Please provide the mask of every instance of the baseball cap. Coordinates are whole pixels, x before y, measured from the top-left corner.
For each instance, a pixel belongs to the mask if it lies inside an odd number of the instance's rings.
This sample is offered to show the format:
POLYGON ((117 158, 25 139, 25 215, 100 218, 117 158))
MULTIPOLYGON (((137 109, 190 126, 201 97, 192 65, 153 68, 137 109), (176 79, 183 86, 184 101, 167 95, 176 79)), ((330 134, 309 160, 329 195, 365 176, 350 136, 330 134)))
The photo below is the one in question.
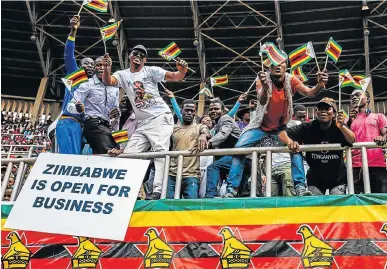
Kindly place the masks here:
POLYGON ((147 58, 148 56, 147 51, 145 47, 142 45, 137 45, 131 50, 139 50, 144 52, 146 56, 147 58))
POLYGON ((320 105, 319 104, 323 103, 327 104, 332 107, 333 107, 334 110, 337 111, 337 107, 334 99, 326 97, 325 97, 319 101, 316 105, 316 107, 320 105))

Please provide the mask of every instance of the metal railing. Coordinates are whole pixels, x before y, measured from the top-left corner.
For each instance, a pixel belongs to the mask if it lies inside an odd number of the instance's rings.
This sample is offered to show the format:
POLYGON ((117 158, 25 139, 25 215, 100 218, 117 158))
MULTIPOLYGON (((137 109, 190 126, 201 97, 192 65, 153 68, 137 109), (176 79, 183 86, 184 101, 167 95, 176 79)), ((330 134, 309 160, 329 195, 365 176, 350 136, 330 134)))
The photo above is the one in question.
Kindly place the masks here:
POLYGON ((24 156, 22 155, 27 155, 27 158, 31 157, 32 153, 34 149, 44 149, 48 147, 44 145, 18 145, 14 144, 16 145, 1 145, 1 156, 7 156, 8 160, 12 155, 24 156), (20 151, 14 150, 12 150, 16 148, 29 148, 28 150, 20 151), (4 150, 4 148, 9 148, 8 152, 4 150))
MULTIPOLYGON (((272 167, 272 153, 284 153, 289 152, 288 147, 251 147, 249 148, 240 148, 224 149, 206 150, 197 156, 218 156, 241 155, 252 155, 251 178, 251 184, 250 197, 257 197, 257 190, 258 154, 266 154, 266 186, 265 197, 271 197, 272 167)), ((362 142, 360 143, 354 143, 352 147, 343 147, 339 144, 326 144, 304 145, 300 145, 300 152, 339 150, 346 150, 347 180, 348 194, 354 194, 354 186, 352 166, 352 149, 361 149, 362 169, 364 185, 364 193, 371 193, 370 182, 366 149, 379 147, 373 142, 362 142)), ((138 153, 123 154, 118 157, 123 158, 146 159, 161 158, 165 158, 164 172, 161 199, 166 199, 170 160, 172 158, 178 158, 175 192, 174 199, 180 199, 180 195, 182 179, 183 157, 190 157, 195 156, 190 151, 172 151, 168 152, 160 152, 138 153)), ((17 173, 14 186, 14 190, 11 197, 11 201, 15 200, 21 188, 21 181, 25 174, 25 167, 29 164, 34 164, 37 158, 20 158, 16 159, 3 159, 1 163, 9 163, 3 180, 2 187, 1 198, 3 199, 13 164, 20 163, 17 173)), ((387 148, 386 145, 381 148, 387 148)))

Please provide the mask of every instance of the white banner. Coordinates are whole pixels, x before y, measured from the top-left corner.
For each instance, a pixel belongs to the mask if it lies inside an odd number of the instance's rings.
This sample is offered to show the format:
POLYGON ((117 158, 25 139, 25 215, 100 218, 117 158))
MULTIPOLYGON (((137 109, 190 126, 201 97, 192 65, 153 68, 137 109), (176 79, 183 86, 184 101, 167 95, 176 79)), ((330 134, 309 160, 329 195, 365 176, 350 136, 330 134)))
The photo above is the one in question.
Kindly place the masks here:
POLYGON ((117 240, 123 240, 125 236, 131 216, 149 161, 143 160, 90 156, 56 154, 40 154, 29 175, 5 224, 6 228, 89 237, 117 240))

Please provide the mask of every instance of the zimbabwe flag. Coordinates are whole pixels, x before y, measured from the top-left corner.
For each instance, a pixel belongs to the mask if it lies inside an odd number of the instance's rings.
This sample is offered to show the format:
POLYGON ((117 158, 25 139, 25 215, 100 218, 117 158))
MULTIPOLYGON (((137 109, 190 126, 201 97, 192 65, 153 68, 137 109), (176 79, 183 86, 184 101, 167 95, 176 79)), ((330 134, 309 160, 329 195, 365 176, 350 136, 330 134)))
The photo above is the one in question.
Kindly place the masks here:
POLYGON ((83 4, 84 6, 100 12, 107 12, 108 6, 108 0, 84 0, 83 4))
POLYGON ((281 51, 276 47, 274 43, 270 42, 267 42, 260 46, 259 56, 260 55, 261 57, 264 53, 275 67, 287 60, 287 55, 281 51))
POLYGON ((223 75, 225 76, 220 76, 212 77, 210 78, 211 86, 211 87, 216 86, 226 85, 228 82, 228 75, 223 75))
POLYGON ((325 52, 329 58, 331 58, 336 64, 340 56, 342 51, 342 47, 331 37, 329 40, 325 50, 325 52))
POLYGON ((86 73, 84 69, 82 68, 81 68, 76 71, 68 75, 64 78, 62 80, 65 84, 67 88, 72 90, 73 89, 83 83, 88 81, 88 78, 86 73))
MULTIPOLYGON (((128 268, 132 269, 153 268, 223 269, 227 268, 285 269, 308 268, 331 269, 384 269, 387 263, 387 194, 371 194, 365 195, 253 198, 137 201, 125 238, 123 242, 99 239, 89 239, 88 245, 95 249, 95 259, 87 260, 98 269, 109 269, 128 268), (155 248, 159 250, 159 255, 153 255, 155 248), (151 245, 148 241, 152 237, 151 245)), ((70 268, 79 251, 78 239, 68 235, 50 234, 27 231, 14 231, 13 238, 17 236, 30 253, 28 260, 29 268, 61 269, 70 268)), ((3 257, 10 247, 11 231, 3 228, 1 235, 3 264, 9 261, 3 257)), ((13 205, 2 204, 2 227, 13 205)), ((15 259, 21 258, 16 255, 15 259)))
POLYGON ((112 136, 116 143, 119 144, 125 143, 128 142, 128 131, 126 130, 120 130, 118 131, 112 132, 112 136))
POLYGON ((301 66, 294 69, 291 69, 291 74, 295 76, 301 80, 303 82, 307 81, 308 79, 306 75, 304 73, 301 66))
POLYGON ((103 27, 101 28, 100 29, 101 34, 104 41, 106 41, 114 37, 115 34, 118 29, 119 28, 122 21, 123 20, 121 20, 117 22, 103 27))
POLYGON ((367 75, 353 75, 353 79, 357 88, 362 89, 364 91, 366 91, 369 84, 371 80, 371 78, 366 76, 367 75))
POLYGON ((339 86, 342 88, 352 86, 350 87, 358 88, 353 78, 347 69, 344 69, 339 71, 339 86))
POLYGON ((307 63, 312 59, 315 58, 315 55, 313 47, 312 42, 309 42, 304 45, 294 50, 289 54, 289 58, 291 66, 291 69, 294 69, 307 63))
POLYGON ((158 52, 158 54, 167 60, 170 61, 174 59, 179 55, 181 54, 181 51, 175 42, 172 42, 166 47, 158 52))

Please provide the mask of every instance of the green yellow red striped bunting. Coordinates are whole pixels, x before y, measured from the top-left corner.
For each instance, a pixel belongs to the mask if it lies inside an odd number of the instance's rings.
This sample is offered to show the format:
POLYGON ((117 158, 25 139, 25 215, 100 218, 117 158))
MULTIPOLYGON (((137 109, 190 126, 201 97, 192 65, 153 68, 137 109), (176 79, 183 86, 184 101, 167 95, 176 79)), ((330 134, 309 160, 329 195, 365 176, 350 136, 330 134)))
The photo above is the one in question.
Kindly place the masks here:
POLYGON ((83 4, 84 6, 100 12, 107 12, 108 6, 108 0, 84 0, 83 4))
POLYGON ((100 29, 101 34, 104 41, 106 41, 114 37, 114 36, 121 24, 122 20, 119 21, 114 23, 103 27, 101 28, 100 29))
POLYGON ((340 56, 342 51, 342 47, 331 37, 328 42, 326 47, 325 52, 329 58, 331 58, 336 64, 340 56))
POLYGON ((181 54, 181 51, 175 42, 171 42, 168 46, 158 52, 158 54, 167 60, 170 61, 174 59, 179 55, 181 54))

